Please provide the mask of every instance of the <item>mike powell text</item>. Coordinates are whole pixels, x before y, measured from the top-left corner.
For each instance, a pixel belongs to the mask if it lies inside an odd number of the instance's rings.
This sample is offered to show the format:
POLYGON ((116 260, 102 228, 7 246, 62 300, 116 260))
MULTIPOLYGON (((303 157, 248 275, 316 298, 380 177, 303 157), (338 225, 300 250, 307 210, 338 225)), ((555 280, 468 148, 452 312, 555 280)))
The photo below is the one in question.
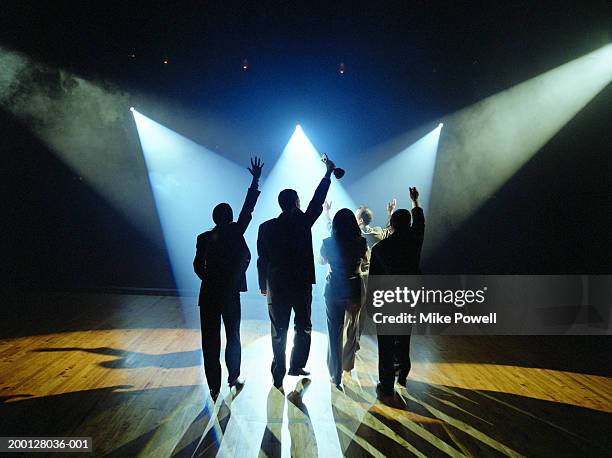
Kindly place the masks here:
POLYGON ((464 313, 456 312, 453 314, 444 314, 436 312, 422 313, 411 313, 403 312, 399 314, 387 315, 381 312, 377 312, 373 314, 373 321, 377 324, 497 324, 497 313, 493 312, 488 314, 480 315, 469 315, 464 313))

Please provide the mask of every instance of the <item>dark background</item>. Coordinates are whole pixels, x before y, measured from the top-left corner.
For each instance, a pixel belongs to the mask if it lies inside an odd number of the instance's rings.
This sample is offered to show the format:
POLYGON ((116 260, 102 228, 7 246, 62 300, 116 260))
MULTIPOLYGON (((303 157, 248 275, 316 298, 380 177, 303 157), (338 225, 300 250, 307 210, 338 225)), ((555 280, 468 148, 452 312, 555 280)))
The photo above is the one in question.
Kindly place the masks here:
MULTIPOLYGON (((21 52, 41 62, 178 104, 188 111, 212 113, 242 135, 240 142, 265 155, 279 153, 297 121, 308 128, 309 136, 318 149, 331 151, 348 165, 372 147, 612 42, 612 5, 605 0, 584 2, 406 2, 321 4, 197 2, 3 2, 0 14, 0 45, 21 52), (347 67, 344 76, 337 73, 341 61, 347 67), (241 69, 245 57, 250 65, 247 73, 241 69)), ((610 143, 611 89, 609 85, 434 253, 422 262, 426 272, 535 273, 611 273, 612 150, 610 143)), ((32 135, 29 126, 0 110, 0 146, 3 160, 2 195, 7 204, 3 228, 3 276, 7 285, 68 288, 115 286, 173 288, 173 284, 164 248, 145 237, 32 135)), ((225 147, 232 154, 231 139, 225 147)))

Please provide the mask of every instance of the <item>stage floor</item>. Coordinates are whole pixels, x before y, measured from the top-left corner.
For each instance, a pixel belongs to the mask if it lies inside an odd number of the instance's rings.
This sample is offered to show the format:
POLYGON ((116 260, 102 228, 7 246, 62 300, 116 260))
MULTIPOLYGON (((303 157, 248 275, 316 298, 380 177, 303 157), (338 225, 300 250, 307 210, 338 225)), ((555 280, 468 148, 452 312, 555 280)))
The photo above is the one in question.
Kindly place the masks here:
POLYGON ((0 430, 3 436, 92 436, 95 455, 126 456, 376 456, 607 456, 612 447, 612 339, 606 337, 414 337, 411 352, 413 363, 407 390, 399 390, 392 406, 376 401, 376 349, 374 341, 364 338, 352 379, 346 380, 344 393, 331 387, 325 364, 326 340, 322 303, 313 306, 313 343, 308 367, 312 372, 310 383, 296 377, 285 378, 285 395, 272 387, 270 374, 271 350, 266 303, 261 299, 244 300, 242 329, 243 351, 242 373, 248 383, 238 395, 224 388, 216 404, 211 403, 202 373, 198 311, 192 300, 173 297, 79 293, 24 294, 3 295, 3 319, 0 329, 0 430), (292 390, 308 385, 301 398, 292 390))

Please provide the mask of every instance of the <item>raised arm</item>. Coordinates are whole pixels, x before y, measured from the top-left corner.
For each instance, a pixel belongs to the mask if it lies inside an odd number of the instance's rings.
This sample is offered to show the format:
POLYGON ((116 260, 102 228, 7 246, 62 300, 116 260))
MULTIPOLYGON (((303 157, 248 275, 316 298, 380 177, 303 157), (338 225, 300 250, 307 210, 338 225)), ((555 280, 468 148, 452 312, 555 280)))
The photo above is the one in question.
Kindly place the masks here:
POLYGON ((242 209, 241 209, 237 223, 238 229, 243 235, 252 219, 252 214, 260 192, 258 189, 258 185, 264 163, 262 163, 260 158, 255 157, 250 160, 252 166, 248 169, 252 176, 252 181, 247 193, 242 209))
POLYGON ((321 214, 323 210, 323 204, 327 195, 331 182, 330 176, 335 168, 335 164, 331 160, 327 160, 326 165, 327 169, 323 178, 316 189, 314 194, 305 212, 306 220, 310 227, 313 225, 321 214))
POLYGON ((332 202, 330 201, 325 200, 323 206, 323 213, 326 220, 326 223, 328 231, 331 235, 332 229, 332 217, 331 219, 330 211, 332 207, 332 202))
POLYGON ((392 232, 390 221, 391 221, 391 217, 396 208, 397 204, 396 198, 394 198, 387 204, 387 217, 385 225, 381 232, 380 237, 381 240, 387 238, 392 232))

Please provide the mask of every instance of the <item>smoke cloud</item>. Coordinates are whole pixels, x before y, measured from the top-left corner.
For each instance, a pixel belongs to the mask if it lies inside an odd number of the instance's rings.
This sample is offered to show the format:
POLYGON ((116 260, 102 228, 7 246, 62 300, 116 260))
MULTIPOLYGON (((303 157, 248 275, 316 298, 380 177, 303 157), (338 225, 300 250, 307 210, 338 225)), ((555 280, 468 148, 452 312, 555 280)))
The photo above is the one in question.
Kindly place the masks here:
POLYGON ((88 81, 69 72, 40 64, 18 53, 0 48, 0 59, 2 66, 0 73, 0 106, 27 127, 67 165, 113 205, 124 213, 129 220, 155 239, 155 234, 151 230, 157 220, 143 161, 129 108, 129 95, 109 83, 88 81))

